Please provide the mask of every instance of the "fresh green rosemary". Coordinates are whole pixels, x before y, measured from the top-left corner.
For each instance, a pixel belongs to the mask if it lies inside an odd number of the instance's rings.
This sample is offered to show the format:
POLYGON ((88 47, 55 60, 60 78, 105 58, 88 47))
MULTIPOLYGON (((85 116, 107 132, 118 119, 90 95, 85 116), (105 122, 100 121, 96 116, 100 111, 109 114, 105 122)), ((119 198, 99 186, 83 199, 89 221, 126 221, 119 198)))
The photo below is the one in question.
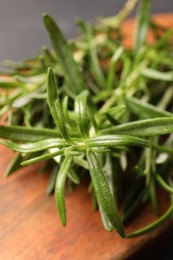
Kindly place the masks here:
POLYGON ((124 225, 146 202, 151 203, 154 211, 158 213, 157 196, 158 187, 171 194, 173 193, 172 179, 173 169, 172 165, 173 143, 173 51, 172 43, 173 29, 165 29, 154 23, 150 16, 151 0, 144 0, 140 1, 136 17, 136 29, 134 35, 134 46, 130 49, 123 45, 124 39, 121 30, 121 24, 137 3, 137 0, 129 0, 122 11, 114 17, 99 19, 93 24, 81 20, 77 21, 83 35, 79 38, 69 41, 65 39, 60 29, 49 15, 43 14, 44 23, 49 35, 53 49, 42 47, 40 55, 32 59, 17 63, 8 63, 12 71, 5 77, 0 75, 0 86, 2 90, 0 98, 0 115, 1 119, 0 132, 0 143, 15 151, 16 155, 8 167, 5 175, 9 176, 21 167, 41 161, 49 165, 52 172, 47 190, 48 195, 55 191, 55 200, 62 224, 66 226, 66 211, 64 193, 67 179, 71 186, 79 185, 82 178, 90 173, 89 191, 93 194, 94 207, 99 209, 104 227, 109 231, 115 229, 121 237, 134 237, 152 231, 169 218, 173 212, 173 203, 171 198, 170 206, 164 214, 154 222, 145 227, 130 234, 125 233, 124 225), (153 44, 147 43, 147 34, 149 29, 155 39, 153 44), (118 213, 119 202, 122 206, 122 213, 118 213))

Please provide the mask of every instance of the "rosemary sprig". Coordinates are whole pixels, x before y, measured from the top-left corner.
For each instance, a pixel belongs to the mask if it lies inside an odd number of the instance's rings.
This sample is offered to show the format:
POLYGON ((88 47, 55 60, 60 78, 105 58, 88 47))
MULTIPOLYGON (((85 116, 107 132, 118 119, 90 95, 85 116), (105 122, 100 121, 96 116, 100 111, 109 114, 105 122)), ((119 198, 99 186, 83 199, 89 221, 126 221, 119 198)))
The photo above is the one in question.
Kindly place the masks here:
POLYGON ((83 34, 80 38, 72 41, 67 41, 60 29, 49 15, 44 14, 43 19, 52 44, 53 50, 43 47, 40 54, 33 59, 24 61, 20 63, 7 63, 13 69, 9 76, 0 76, 0 85, 2 92, 0 99, 0 118, 3 122, 0 126, 0 143, 15 151, 16 155, 7 168, 6 176, 9 176, 21 167, 29 165, 40 161, 51 162, 52 171, 47 191, 48 195, 55 191, 55 200, 62 224, 66 226, 66 211, 64 193, 67 178, 74 185, 79 185, 81 176, 90 174, 90 181, 89 190, 92 194, 94 207, 99 209, 104 227, 109 231, 115 229, 121 237, 133 237, 147 233, 158 227, 172 215, 173 209, 172 205, 158 220, 141 229, 126 235, 124 224, 136 214, 139 207, 144 207, 145 202, 151 203, 154 211, 157 211, 157 185, 171 195, 173 191, 172 184, 173 125, 173 84, 172 57, 173 53, 172 40, 173 30, 163 30, 161 35, 156 32, 158 26, 153 23, 150 13, 152 0, 141 0, 137 15, 137 21, 133 48, 129 50, 123 43, 123 36, 121 32, 121 23, 136 4, 137 0, 129 0, 117 16, 109 18, 99 19, 93 24, 83 21, 78 22, 83 34), (151 45, 147 43, 147 35, 149 29, 157 40, 151 45), (123 214, 119 213, 118 208, 120 201, 123 209, 123 214))

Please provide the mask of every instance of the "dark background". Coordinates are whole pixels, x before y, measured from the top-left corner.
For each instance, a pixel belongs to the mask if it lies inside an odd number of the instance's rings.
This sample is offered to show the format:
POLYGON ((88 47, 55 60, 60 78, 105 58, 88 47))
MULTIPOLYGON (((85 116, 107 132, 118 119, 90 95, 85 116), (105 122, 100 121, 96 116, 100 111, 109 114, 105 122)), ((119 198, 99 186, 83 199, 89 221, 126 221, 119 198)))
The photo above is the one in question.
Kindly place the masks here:
MULTIPOLYGON (((0 69, 2 69, 2 61, 5 59, 15 60, 17 61, 24 58, 33 56, 39 52, 40 45, 50 45, 42 21, 42 13, 46 12, 54 17, 64 32, 67 37, 74 37, 77 33, 76 27, 74 23, 75 18, 78 17, 88 19, 92 19, 97 16, 110 16, 116 14, 127 0, 55 0, 0 0, 0 69)), ((173 12, 173 0, 153 0, 153 7, 152 9, 153 13, 166 12, 173 12)))
MULTIPOLYGON (((64 32, 67 37, 75 37, 78 33, 74 21, 77 17, 91 20, 98 16, 110 16, 116 14, 126 1, 124 0, 47 0, 0 0, 0 69, 3 69, 2 61, 6 59, 11 60, 19 60, 34 56, 39 52, 39 48, 43 45, 50 45, 42 21, 42 13, 45 12, 52 15, 64 32)), ((168 260, 173 259, 173 237, 162 247, 158 249, 158 253, 151 259, 168 260)), ((153 5, 152 12, 154 13, 173 12, 173 0, 153 0, 153 5)))

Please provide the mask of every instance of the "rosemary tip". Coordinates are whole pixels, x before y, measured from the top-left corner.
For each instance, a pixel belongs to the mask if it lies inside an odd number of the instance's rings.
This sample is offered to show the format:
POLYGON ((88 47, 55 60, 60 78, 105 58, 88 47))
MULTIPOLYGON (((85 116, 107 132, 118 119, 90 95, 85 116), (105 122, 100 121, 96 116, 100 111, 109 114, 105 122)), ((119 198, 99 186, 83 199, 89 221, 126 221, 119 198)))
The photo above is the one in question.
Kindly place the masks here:
POLYGON ((45 26, 48 22, 49 20, 49 15, 47 13, 43 13, 42 15, 45 26))
POLYGON ((53 69, 50 67, 49 66, 47 71, 48 75, 53 75, 53 69))
POLYGON ((49 15, 46 13, 44 13, 42 14, 43 18, 47 17, 49 15))

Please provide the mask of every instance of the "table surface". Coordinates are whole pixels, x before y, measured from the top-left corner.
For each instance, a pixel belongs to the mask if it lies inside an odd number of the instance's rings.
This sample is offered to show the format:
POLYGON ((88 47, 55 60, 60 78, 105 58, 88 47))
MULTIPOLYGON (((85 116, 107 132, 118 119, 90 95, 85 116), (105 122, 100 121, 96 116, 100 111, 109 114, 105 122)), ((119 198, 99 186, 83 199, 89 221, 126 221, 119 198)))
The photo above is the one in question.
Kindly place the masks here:
MULTIPOLYGON (((0 220, 1 238, 0 251, 2 260, 46 259, 70 259, 69 255, 76 252, 76 260, 82 251, 81 249, 84 245, 86 249, 85 255, 81 255, 81 259, 85 259, 95 251, 104 259, 109 259, 107 253, 108 251, 115 255, 115 249, 112 245, 120 241, 119 246, 123 242, 113 233, 105 233, 101 225, 98 213, 92 211, 89 198, 86 189, 79 198, 78 194, 81 194, 81 190, 76 191, 73 195, 67 193, 67 206, 70 210, 70 204, 73 203, 73 211, 68 211, 70 219, 66 230, 59 225, 59 220, 55 209, 53 197, 47 198, 44 192, 48 178, 36 174, 37 167, 31 167, 15 176, 13 176, 7 180, 3 180, 2 176, 7 163, 12 155, 12 153, 1 147, 0 154, 3 159, 0 163, 0 204, 1 222, 0 220), (100 245, 106 244, 107 248, 106 252, 100 245), (74 245, 69 249, 72 251, 67 251, 65 246, 74 245), (88 235, 87 230, 92 228, 93 232, 88 235), (82 207, 79 212, 79 203, 82 207), (90 217, 93 221, 87 221, 90 217), (66 240, 66 244, 62 244, 64 240, 66 240), (79 249, 79 240, 81 247, 79 249)), ((76 33, 73 21, 75 17, 80 17, 88 19, 93 19, 96 15, 107 16, 112 15, 118 11, 124 1, 118 1, 106 0, 102 1, 102 5, 99 4, 99 0, 90 1, 78 0, 63 1, 43 0, 31 1, 17 0, 13 1, 7 0, 0 0, 0 32, 2 36, 0 40, 0 61, 6 59, 19 60, 37 54, 41 45, 49 45, 46 33, 42 24, 41 14, 45 11, 53 16, 60 25, 67 37, 74 36, 76 33)), ((164 12, 173 12, 173 1, 167 0, 163 1, 153 1, 153 13, 164 12)), ((159 255, 159 259, 173 259, 172 240, 169 241, 166 246, 162 247, 159 253, 155 257, 159 255)), ((136 238, 133 243, 133 248, 138 247, 140 241, 136 238)), ((144 243, 148 240, 144 235, 140 240, 144 243)), ((158 233, 153 233, 151 239, 152 241, 158 233)), ((129 240, 126 240, 125 247, 129 247, 129 240)), ((134 225, 140 225, 139 222, 134 225)), ((90 259, 99 259, 95 257, 90 259)), ((1 64, 0 69, 3 69, 1 64)))
MULTIPOLYGON (((141 252, 151 256, 152 251, 157 249, 156 242, 157 240, 157 246, 163 243, 166 239, 168 228, 173 234, 173 227, 170 221, 158 229, 149 234, 132 239, 123 239, 114 231, 110 233, 105 231, 102 225, 99 213, 92 210, 91 203, 91 199, 87 191, 86 182, 79 186, 73 193, 66 191, 66 200, 68 223, 66 228, 61 226, 55 207, 54 196, 48 197, 45 193, 48 180, 48 174, 44 175, 38 174, 39 165, 27 167, 19 171, 8 179, 3 179, 3 174, 13 153, 6 148, 0 145, 0 158, 4 158, 0 162, 0 231, 1 229, 0 237, 1 241, 0 246, 0 259, 3 260, 45 260, 60 260, 76 260, 87 259, 96 260, 100 259, 105 260, 112 259, 119 260, 136 259, 137 254, 142 248, 147 250, 141 252), (151 253, 147 248, 152 247, 151 253)), ((141 211, 138 218, 131 221, 130 225, 126 227, 126 232, 129 233, 148 224, 156 219, 150 206, 146 206, 145 210, 141 211)), ((160 213, 163 213, 168 207, 168 199, 164 196, 160 196, 159 203, 162 207, 160 213)))

